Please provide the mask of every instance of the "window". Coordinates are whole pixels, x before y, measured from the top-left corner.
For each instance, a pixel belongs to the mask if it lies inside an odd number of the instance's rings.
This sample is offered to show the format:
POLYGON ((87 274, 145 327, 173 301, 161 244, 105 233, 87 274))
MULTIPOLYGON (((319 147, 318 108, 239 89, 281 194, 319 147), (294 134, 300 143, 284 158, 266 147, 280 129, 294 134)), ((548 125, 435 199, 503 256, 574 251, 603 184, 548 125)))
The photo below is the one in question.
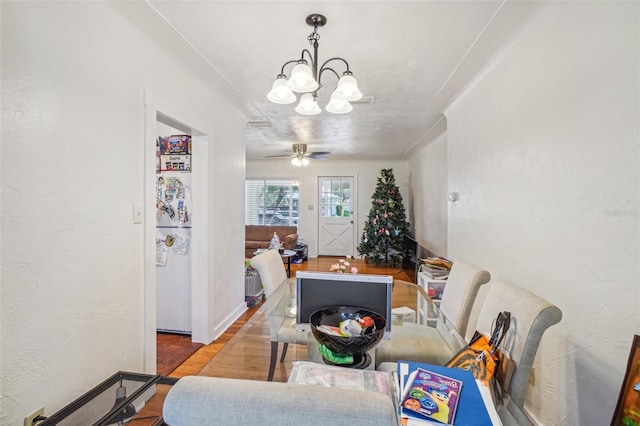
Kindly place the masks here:
POLYGON ((245 224, 252 225, 298 225, 299 195, 298 181, 271 179, 249 179, 245 181, 245 224))
POLYGON ((334 217, 338 216, 343 217, 349 217, 351 214, 351 193, 350 182, 349 180, 331 179, 323 179, 321 182, 321 213, 322 217, 334 217))

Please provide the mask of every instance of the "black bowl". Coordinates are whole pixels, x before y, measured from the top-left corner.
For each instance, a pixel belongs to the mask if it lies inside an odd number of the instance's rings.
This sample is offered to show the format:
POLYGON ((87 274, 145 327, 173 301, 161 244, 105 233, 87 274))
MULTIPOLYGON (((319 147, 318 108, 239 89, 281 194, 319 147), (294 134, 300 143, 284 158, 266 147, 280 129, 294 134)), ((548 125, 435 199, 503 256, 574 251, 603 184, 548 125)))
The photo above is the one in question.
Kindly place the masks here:
POLYGON ((344 355, 351 355, 365 352, 372 348, 381 340, 384 335, 386 323, 385 319, 382 315, 364 308, 352 307, 327 307, 314 312, 310 317, 310 322, 312 333, 318 342, 324 345, 332 351, 344 355), (365 334, 357 336, 342 336, 330 335, 316 328, 321 325, 326 325, 338 327, 342 321, 349 319, 355 319, 358 316, 363 317, 368 316, 373 319, 375 326, 368 330, 365 334))

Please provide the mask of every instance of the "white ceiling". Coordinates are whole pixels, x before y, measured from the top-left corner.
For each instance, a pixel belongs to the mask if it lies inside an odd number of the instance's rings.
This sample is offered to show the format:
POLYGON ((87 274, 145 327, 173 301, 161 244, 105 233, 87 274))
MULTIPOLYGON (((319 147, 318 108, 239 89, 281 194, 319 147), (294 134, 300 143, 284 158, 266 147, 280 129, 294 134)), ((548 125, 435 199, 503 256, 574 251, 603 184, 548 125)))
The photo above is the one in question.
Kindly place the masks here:
MULTIPOLYGON (((271 127, 247 126, 247 159, 262 159, 266 156, 290 152, 292 143, 307 143, 310 151, 331 151, 330 158, 398 158, 407 152, 442 115, 442 110, 509 40, 532 11, 520 2, 482 1, 182 1, 146 0, 237 92, 248 107, 248 121, 269 122, 271 127), (371 104, 355 104, 352 113, 337 115, 324 111, 318 116, 304 116, 293 112, 297 103, 286 105, 272 104, 265 97, 284 62, 300 57, 302 49, 312 49, 306 38, 313 30, 304 21, 310 13, 324 14, 328 24, 319 30, 319 63, 336 56, 344 58, 349 64, 365 97, 374 99, 371 104)), ((318 104, 324 108, 337 82, 334 75, 328 73, 322 76, 325 89, 319 92, 318 104)), ((340 75, 345 66, 336 61, 334 68, 340 75)))

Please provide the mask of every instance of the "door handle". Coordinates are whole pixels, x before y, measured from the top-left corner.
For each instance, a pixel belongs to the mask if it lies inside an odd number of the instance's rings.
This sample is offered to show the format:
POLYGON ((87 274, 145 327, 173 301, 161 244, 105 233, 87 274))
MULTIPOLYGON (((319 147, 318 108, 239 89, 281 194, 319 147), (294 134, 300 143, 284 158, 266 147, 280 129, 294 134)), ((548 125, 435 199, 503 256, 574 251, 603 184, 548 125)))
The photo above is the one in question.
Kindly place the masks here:
POLYGON ((352 224, 355 222, 351 221, 349 222, 352 224))

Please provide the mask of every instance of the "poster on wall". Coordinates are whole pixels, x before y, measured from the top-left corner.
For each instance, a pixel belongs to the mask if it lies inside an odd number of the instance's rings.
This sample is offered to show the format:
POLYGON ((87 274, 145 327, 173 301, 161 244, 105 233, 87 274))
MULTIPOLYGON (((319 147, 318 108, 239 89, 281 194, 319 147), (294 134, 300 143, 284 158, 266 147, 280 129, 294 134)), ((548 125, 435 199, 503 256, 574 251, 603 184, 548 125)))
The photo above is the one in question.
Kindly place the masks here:
POLYGON ((164 241, 157 239, 156 240, 156 266, 166 266, 168 257, 168 250, 164 241))
POLYGON ((633 341, 624 378, 616 407, 611 423, 612 426, 633 426, 640 425, 640 335, 635 335, 633 341))
POLYGON ((187 135, 172 135, 170 136, 162 136, 157 139, 157 145, 156 156, 157 154, 156 166, 157 172, 175 171, 184 172, 191 172, 191 136, 187 135))
POLYGON ((184 199, 184 186, 182 182, 179 178, 175 177, 165 177, 165 201, 170 202, 176 199, 184 199))
POLYGON ((174 154, 179 155, 191 155, 191 136, 187 135, 173 135, 167 136, 159 137, 159 147, 160 155, 170 155, 174 154))
POLYGON ((161 175, 157 177, 156 192, 156 212, 157 226, 170 226, 181 227, 190 226, 191 218, 191 206, 190 187, 188 184, 190 177, 189 175, 171 176, 165 175, 161 175))
POLYGON ((191 172, 191 155, 160 155, 160 172, 171 171, 178 171, 191 172))

